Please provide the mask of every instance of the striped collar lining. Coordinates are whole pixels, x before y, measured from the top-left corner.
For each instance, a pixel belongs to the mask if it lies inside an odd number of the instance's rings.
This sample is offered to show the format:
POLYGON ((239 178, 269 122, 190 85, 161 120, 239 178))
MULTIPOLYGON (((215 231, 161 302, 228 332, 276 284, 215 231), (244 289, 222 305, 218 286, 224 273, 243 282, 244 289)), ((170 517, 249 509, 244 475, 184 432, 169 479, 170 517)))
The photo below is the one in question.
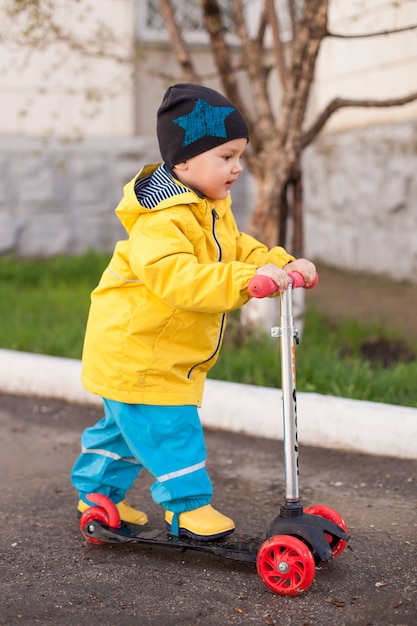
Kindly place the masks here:
POLYGON ((189 192, 189 189, 177 183, 173 179, 169 169, 162 163, 150 176, 143 178, 139 178, 135 181, 134 188, 136 196, 139 202, 144 208, 151 209, 155 208, 159 203, 172 197, 189 192))

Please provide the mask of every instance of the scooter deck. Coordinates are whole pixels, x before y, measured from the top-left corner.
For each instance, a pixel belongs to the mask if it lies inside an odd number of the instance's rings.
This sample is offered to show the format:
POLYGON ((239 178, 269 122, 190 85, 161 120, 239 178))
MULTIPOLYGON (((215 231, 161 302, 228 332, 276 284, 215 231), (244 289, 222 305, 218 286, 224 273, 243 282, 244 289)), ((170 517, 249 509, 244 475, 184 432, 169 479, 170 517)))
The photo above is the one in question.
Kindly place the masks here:
POLYGON ((234 533, 223 538, 208 541, 196 540, 183 536, 179 537, 169 534, 167 530, 153 526, 140 526, 123 522, 119 528, 111 528, 96 520, 90 520, 84 529, 84 535, 88 540, 112 544, 135 543, 165 547, 177 548, 182 551, 191 550, 203 552, 234 560, 255 563, 259 548, 264 540, 260 538, 255 538, 234 533))

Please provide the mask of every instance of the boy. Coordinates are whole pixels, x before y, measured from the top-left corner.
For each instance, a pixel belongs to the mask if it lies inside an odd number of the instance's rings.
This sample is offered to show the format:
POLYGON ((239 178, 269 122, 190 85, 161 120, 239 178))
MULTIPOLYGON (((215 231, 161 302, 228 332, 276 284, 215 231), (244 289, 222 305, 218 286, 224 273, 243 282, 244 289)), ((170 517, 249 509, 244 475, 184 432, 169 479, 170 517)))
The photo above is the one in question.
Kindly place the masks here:
POLYGON ((249 236, 239 232, 231 210, 230 190, 242 171, 241 158, 249 138, 248 126, 239 110, 218 92, 196 84, 176 84, 167 89, 157 115, 157 133, 163 164, 146 165, 124 189, 124 196, 115 211, 128 233, 128 239, 117 243, 112 259, 93 294, 84 343, 82 381, 88 390, 104 397, 104 418, 82 434, 82 452, 72 471, 72 481, 80 496, 78 511, 88 508, 87 494, 94 492, 105 493, 116 505, 123 521, 146 525, 147 515, 131 507, 124 498, 143 466, 156 478, 151 490, 152 498, 165 509, 165 521, 171 533, 207 540, 233 533, 234 521, 211 507, 212 487, 206 468, 205 441, 197 410, 201 405, 204 382, 208 371, 216 361, 222 341, 227 313, 242 306, 249 300, 248 283, 255 274, 269 275, 281 292, 289 283, 287 272, 297 270, 310 285, 315 277, 315 265, 304 259, 296 260, 281 247, 268 248, 249 236))

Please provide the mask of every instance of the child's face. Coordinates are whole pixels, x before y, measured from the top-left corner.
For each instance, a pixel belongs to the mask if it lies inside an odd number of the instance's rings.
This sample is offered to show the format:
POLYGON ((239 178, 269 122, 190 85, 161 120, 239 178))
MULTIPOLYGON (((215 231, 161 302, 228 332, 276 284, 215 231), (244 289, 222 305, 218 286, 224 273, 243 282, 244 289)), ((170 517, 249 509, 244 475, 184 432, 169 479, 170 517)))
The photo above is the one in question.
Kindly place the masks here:
POLYGON ((227 142, 191 158, 184 162, 176 165, 173 169, 181 181, 197 190, 203 195, 212 199, 225 199, 242 170, 241 158, 248 141, 244 138, 239 138, 227 142))

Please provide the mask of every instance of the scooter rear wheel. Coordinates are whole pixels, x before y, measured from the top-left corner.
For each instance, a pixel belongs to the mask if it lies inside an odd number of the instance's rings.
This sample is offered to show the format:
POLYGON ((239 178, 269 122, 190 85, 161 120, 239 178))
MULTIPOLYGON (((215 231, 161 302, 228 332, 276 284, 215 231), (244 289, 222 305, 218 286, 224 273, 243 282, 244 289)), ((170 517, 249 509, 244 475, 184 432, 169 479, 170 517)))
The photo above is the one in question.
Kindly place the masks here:
POLYGON ((288 595, 293 596, 298 595, 310 587, 315 575, 315 564, 313 556, 307 545, 297 538, 289 535, 279 535, 268 538, 261 546, 257 555, 257 570, 265 585, 272 591, 281 595, 288 595))
MULTIPOLYGON (((342 516, 336 510, 324 505, 314 505, 304 509, 304 513, 305 513, 322 517, 334 523, 347 533, 348 533, 348 528, 342 516)), ((343 539, 339 539, 333 544, 334 539, 330 534, 324 533, 330 545, 331 545, 333 558, 335 558, 343 552, 347 545, 347 541, 343 539)))
POLYGON ((107 513, 103 507, 99 506, 92 506, 85 510, 82 514, 80 518, 80 528, 81 532, 85 539, 91 543, 98 545, 104 545, 106 542, 91 537, 91 533, 93 526, 90 526, 96 521, 97 521, 107 526, 109 525, 109 517, 107 513))

